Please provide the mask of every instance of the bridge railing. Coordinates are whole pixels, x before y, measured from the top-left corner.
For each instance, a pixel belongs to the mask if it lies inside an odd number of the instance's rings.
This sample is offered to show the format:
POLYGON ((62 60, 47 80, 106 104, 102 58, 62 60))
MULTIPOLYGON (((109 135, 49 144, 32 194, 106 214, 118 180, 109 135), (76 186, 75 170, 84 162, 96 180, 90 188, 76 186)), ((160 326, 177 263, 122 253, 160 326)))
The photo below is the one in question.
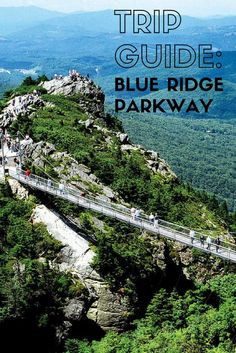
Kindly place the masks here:
MULTIPOLYGON (((99 199, 88 195, 84 196, 80 191, 74 188, 35 175, 26 176, 24 172, 20 170, 9 171, 9 175, 18 180, 32 187, 37 188, 57 196, 62 197, 70 201, 78 201, 77 203, 82 206, 89 208, 93 210, 102 212, 104 214, 120 220, 124 220, 131 225, 158 233, 162 229, 173 233, 168 238, 175 240, 181 240, 177 237, 181 237, 182 241, 183 242, 189 245, 194 245, 205 250, 209 250, 209 252, 214 252, 227 253, 227 257, 230 257, 232 253, 236 253, 236 246, 235 244, 223 241, 218 245, 213 243, 209 246, 204 240, 203 244, 200 240, 200 236, 204 235, 205 239, 208 236, 196 231, 195 236, 192 240, 190 234, 190 229, 186 227, 159 219, 158 220, 158 224, 150 221, 148 216, 144 214, 140 215, 140 217, 136 218, 131 217, 131 212, 129 208, 99 199)), ((168 234, 166 234, 167 238, 168 234)))
MULTIPOLYGON (((182 235, 186 235, 190 240, 191 238, 190 233, 190 229, 186 227, 177 224, 173 224, 173 223, 161 220, 159 220, 159 224, 167 229, 171 229, 175 232, 182 235)), ((230 249, 235 252, 236 252, 236 244, 231 242, 227 242, 227 241, 221 239, 219 245, 215 244, 215 240, 213 237, 209 237, 211 238, 211 243, 210 247, 212 248, 215 247, 219 248, 230 249)), ((207 241, 208 234, 204 234, 203 232, 195 231, 194 240, 192 241, 198 241, 202 244, 206 244, 206 239, 207 241)))

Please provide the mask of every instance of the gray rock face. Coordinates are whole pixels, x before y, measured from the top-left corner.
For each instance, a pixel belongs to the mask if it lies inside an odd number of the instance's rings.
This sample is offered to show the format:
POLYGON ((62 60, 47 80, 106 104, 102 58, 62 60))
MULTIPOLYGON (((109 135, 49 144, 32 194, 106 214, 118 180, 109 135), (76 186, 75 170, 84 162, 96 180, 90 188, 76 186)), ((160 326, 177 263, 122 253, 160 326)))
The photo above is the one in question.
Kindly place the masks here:
POLYGON ((48 156, 54 152, 55 150, 55 149, 54 145, 43 141, 41 141, 37 143, 33 143, 32 139, 31 142, 31 143, 27 145, 23 146, 25 145, 21 146, 24 148, 24 153, 27 157, 31 157, 34 161, 37 159, 42 157, 43 156, 48 156))
POLYGON ((129 144, 125 144, 121 146, 121 151, 124 152, 136 151, 139 149, 133 145, 129 144))
POLYGON ((95 86, 91 80, 87 78, 80 75, 75 78, 68 76, 63 77, 54 79, 49 81, 47 81, 41 84, 47 91, 50 94, 54 94, 73 95, 79 93, 86 95, 93 94, 96 90, 96 92, 100 92, 100 91, 97 86, 95 86))
MULTIPOLYGON (((24 151, 24 156, 33 160, 34 162, 34 166, 38 166, 40 168, 44 168, 48 163, 48 156, 52 160, 57 162, 54 167, 54 171, 58 174, 59 178, 65 181, 70 185, 75 187, 83 191, 93 194, 96 192, 97 196, 106 198, 106 201, 114 201, 119 200, 118 196, 112 189, 108 187, 103 185, 99 180, 91 171, 86 165, 80 164, 67 153, 65 152, 56 152, 55 145, 42 141, 38 143, 32 143, 23 147, 24 151)), ((51 168, 53 166, 51 162, 50 164, 51 168)), ((24 163, 24 157, 23 160, 24 163)))
POLYGON ((90 281, 90 285, 93 285, 96 292, 98 296, 98 298, 92 305, 89 310, 87 314, 88 318, 96 322, 102 329, 106 331, 113 330, 119 331, 124 329, 127 325, 128 311, 128 303, 126 298, 116 293, 112 293, 105 284, 90 281))
POLYGON ((0 127, 8 127, 13 121, 17 120, 17 118, 20 114, 23 115, 29 115, 35 111, 39 108, 40 108, 46 105, 40 97, 39 93, 35 92, 34 94, 29 94, 15 97, 9 101, 7 106, 6 107, 0 115, 0 127))
POLYGON ((93 120, 89 119, 85 121, 85 126, 87 129, 93 126, 94 122, 93 120))
POLYGON ((166 252, 166 243, 160 238, 159 240, 159 237, 154 237, 151 235, 147 233, 145 233, 144 236, 150 243, 152 248, 152 255, 154 262, 161 270, 165 271, 167 266, 166 263, 165 250, 166 252))
POLYGON ((45 82, 41 84, 47 91, 49 93, 54 95, 58 94, 62 94, 66 96, 76 95, 82 95, 78 100, 82 109, 89 113, 92 113, 96 117, 100 117, 104 112, 104 105, 105 97, 101 89, 92 82, 89 78, 81 76, 82 75, 78 74, 74 77, 68 76, 58 78, 45 82))
POLYGON ((75 298, 67 303, 64 309, 66 319, 70 322, 79 320, 87 313, 88 318, 95 321, 103 330, 123 330, 127 324, 129 306, 128 299, 117 293, 112 293, 107 285, 97 272, 91 268, 91 262, 94 256, 94 252, 89 248, 89 242, 80 235, 67 226, 56 214, 45 207, 41 205, 35 208, 32 218, 34 223, 41 223, 45 224, 49 232, 53 237, 61 242, 64 246, 57 258, 56 262, 61 271, 69 272, 78 277, 87 289, 89 294, 89 299, 90 305, 88 309, 82 298, 75 298))
POLYGON ((13 179, 9 179, 8 182, 13 194, 15 194, 17 197, 18 198, 22 200, 27 199, 29 195, 29 192, 17 181, 13 179))
POLYGON ((61 343, 68 337, 71 326, 72 328, 72 323, 68 321, 64 321, 62 325, 56 327, 56 335, 58 342, 62 342, 61 343))
POLYGON ((156 152, 151 150, 147 150, 149 151, 146 151, 146 153, 149 157, 151 160, 157 161, 159 157, 159 154, 156 152))

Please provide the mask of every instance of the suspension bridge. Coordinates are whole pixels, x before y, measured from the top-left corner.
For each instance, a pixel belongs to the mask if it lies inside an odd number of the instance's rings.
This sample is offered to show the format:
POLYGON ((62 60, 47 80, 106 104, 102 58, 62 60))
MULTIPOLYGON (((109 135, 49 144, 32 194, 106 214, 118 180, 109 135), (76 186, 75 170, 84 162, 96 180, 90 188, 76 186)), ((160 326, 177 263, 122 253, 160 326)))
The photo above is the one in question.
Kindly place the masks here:
POLYGON ((55 196, 73 203, 85 208, 130 225, 141 229, 153 234, 159 235, 167 239, 172 240, 199 250, 208 254, 216 256, 236 264, 236 244, 223 241, 219 244, 209 243, 201 239, 203 235, 205 240, 208 236, 198 232, 194 232, 194 237, 191 236, 191 231, 189 228, 185 227, 159 219, 158 222, 150 221, 148 215, 142 214, 138 217, 133 217, 130 209, 124 206, 110 202, 106 202, 96 197, 87 196, 80 192, 79 190, 64 184, 55 182, 51 180, 34 175, 26 176, 23 170, 13 168, 9 168, 8 175, 23 184, 33 189, 55 196))

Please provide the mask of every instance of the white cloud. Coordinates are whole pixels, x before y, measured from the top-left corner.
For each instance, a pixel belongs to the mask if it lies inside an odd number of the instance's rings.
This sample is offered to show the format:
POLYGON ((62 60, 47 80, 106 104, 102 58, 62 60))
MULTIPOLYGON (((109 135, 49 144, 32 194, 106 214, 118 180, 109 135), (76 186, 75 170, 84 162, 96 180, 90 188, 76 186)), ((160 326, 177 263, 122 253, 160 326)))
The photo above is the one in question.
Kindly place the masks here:
POLYGON ((3 68, 0 68, 0 73, 4 73, 11 74, 11 72, 10 71, 3 68))
POLYGON ((41 71, 41 67, 37 66, 37 67, 30 69, 18 69, 14 70, 17 71, 23 74, 24 75, 32 75, 32 76, 37 74, 39 71, 40 69, 41 71))

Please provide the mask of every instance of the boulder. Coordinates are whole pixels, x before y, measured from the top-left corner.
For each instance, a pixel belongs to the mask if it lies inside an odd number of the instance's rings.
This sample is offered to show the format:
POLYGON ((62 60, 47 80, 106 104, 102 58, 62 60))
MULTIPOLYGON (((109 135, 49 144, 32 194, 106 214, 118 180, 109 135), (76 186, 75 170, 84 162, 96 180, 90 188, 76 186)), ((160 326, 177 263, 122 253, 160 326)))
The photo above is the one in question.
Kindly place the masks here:
POLYGON ((90 285, 94 287, 95 291, 97 294, 98 298, 93 304, 90 308, 87 313, 87 317, 92 320, 96 322, 104 331, 114 330, 118 331, 122 331, 126 328, 129 311, 128 299, 116 293, 112 293, 109 289, 106 284, 97 282, 90 281, 90 285))
POLYGON ((113 200, 117 198, 115 194, 112 189, 106 186, 103 186, 103 192, 105 195, 106 196, 110 199, 113 200))
POLYGON ((84 124, 85 124, 86 129, 91 128, 93 126, 94 122, 93 120, 89 119, 87 119, 84 124))
POLYGON ((74 321, 80 321, 84 315, 85 313, 85 303, 82 299, 76 298, 72 298, 63 309, 64 314, 66 319, 73 322, 74 321))
POLYGON ((129 142, 129 138, 127 134, 120 133, 117 135, 120 140, 120 142, 123 144, 127 144, 125 143, 129 142))
POLYGON ((138 148, 132 145, 126 144, 121 146, 121 151, 124 152, 137 151, 138 149, 138 148))
POLYGON ((151 160, 157 161, 159 157, 159 154, 156 152, 151 150, 147 150, 149 151, 146 151, 146 153, 149 157, 151 160))
MULTIPOLYGON (((78 166, 80 170, 81 170, 85 173, 89 174, 91 172, 90 168, 89 168, 86 166, 82 164, 79 164, 78 166)), ((77 168, 77 164, 75 164, 76 166, 77 168)))
MULTIPOLYGON (((80 75, 75 78, 68 76, 62 77, 48 81, 42 83, 41 85, 46 89, 48 93, 53 95, 62 94, 66 96, 80 94, 87 96, 91 100, 96 98, 96 103, 99 109, 104 106, 105 97, 101 89, 97 86, 89 79, 80 75)), ((81 107, 83 104, 86 109, 89 105, 89 103, 81 97, 82 102, 81 107)), ((96 109, 96 106, 93 107, 96 109)))

